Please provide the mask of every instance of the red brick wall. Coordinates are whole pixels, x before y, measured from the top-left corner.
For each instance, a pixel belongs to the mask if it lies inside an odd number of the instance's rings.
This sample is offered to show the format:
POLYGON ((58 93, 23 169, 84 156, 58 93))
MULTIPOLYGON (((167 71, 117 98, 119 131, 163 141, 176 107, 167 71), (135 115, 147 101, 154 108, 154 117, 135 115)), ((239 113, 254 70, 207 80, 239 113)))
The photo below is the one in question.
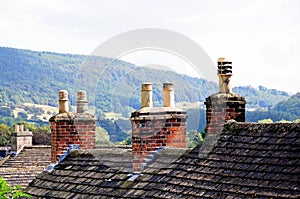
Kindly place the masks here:
POLYGON ((151 152, 155 151, 159 148, 167 146, 178 148, 186 148, 186 113, 183 117, 181 116, 177 118, 174 116, 170 119, 155 119, 155 117, 151 118, 143 119, 137 118, 139 119, 132 120, 132 146, 133 162, 134 172, 141 172, 146 164, 146 159, 151 159, 151 152))
POLYGON ((238 122, 245 122, 245 106, 246 102, 244 98, 244 97, 234 94, 219 93, 211 96, 207 98, 205 103, 206 107, 206 118, 207 126, 206 124, 207 132, 207 133, 211 134, 215 134, 219 132, 222 128, 225 123, 229 120, 235 120, 238 122))
POLYGON ((51 137, 51 162, 56 162, 60 156, 67 150, 70 144, 79 144, 82 149, 91 149, 95 148, 95 138, 96 124, 94 119, 82 119, 78 121, 73 119, 65 118, 55 118, 55 116, 50 119, 51 137))

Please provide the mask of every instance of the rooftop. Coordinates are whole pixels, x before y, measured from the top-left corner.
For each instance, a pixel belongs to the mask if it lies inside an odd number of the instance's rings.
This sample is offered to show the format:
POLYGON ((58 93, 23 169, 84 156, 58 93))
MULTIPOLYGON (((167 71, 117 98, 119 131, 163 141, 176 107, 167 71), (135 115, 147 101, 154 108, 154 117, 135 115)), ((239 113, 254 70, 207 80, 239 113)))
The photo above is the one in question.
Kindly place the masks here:
POLYGON ((50 146, 33 146, 31 147, 24 147, 22 151, 16 156, 8 156, 3 159, 0 163, 0 176, 4 178, 10 185, 22 185, 22 187, 27 187, 30 182, 39 174, 43 171, 46 166, 50 164, 50 150, 51 150, 50 146))
MULTIPOLYGON (((88 151, 94 158, 95 159, 109 167, 120 171, 129 173, 129 174, 133 173, 133 166, 132 149, 116 147, 112 147, 104 146, 101 148, 92 149, 88 150, 88 151)), ((159 151, 153 152, 155 151, 152 152, 153 156, 153 160, 149 162, 150 163, 146 166, 149 168, 156 169, 162 168, 178 159, 178 158, 189 150, 185 148, 164 147, 164 148, 159 151)))
MULTIPOLYGON (((105 159, 104 153, 108 154, 111 152, 103 150, 97 157, 97 151, 73 151, 66 159, 56 166, 51 173, 43 172, 29 185, 26 191, 36 197, 42 197, 65 198, 69 197, 88 198, 197 198, 300 198, 300 123, 272 123, 268 124, 246 123, 239 123, 230 121, 225 125, 220 133, 207 138, 202 145, 198 146, 189 152, 179 151, 169 149, 163 150, 160 156, 140 175, 136 177, 122 166, 118 167, 105 159), (169 160, 169 164, 160 164, 169 160), (174 157, 168 160, 172 155, 174 153, 174 157)), ((115 157, 116 163, 124 159, 115 157)), ((120 152, 121 157, 128 153, 120 152)), ((121 164, 127 165, 128 159, 121 164)))
MULTIPOLYGON (((62 198, 75 197, 88 198, 95 197, 95 198, 111 196, 111 190, 120 193, 119 197, 134 183, 133 181, 138 175, 133 174, 132 157, 131 150, 122 148, 101 148, 87 151, 83 150, 74 150, 59 164, 54 169, 54 170, 48 173, 44 171, 33 181, 27 189, 27 191, 35 197, 43 196, 44 197, 62 198)), ((166 148, 159 153, 158 153, 154 161, 150 162, 147 169, 142 173, 156 171, 167 166, 176 160, 188 150, 186 149, 166 148)))

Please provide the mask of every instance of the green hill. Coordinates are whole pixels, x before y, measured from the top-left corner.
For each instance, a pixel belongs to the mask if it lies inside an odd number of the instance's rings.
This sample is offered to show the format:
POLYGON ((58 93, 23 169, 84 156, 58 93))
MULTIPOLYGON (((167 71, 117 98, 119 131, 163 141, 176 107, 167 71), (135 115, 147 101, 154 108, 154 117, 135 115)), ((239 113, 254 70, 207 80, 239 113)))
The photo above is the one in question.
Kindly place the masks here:
POLYGON ((233 92, 237 93, 245 97, 247 102, 247 107, 250 108, 259 108, 257 107, 264 108, 269 108, 273 107, 280 102, 285 100, 289 97, 288 93, 283 91, 279 91, 275 89, 269 89, 265 87, 261 86, 257 89, 250 86, 238 87, 233 88, 233 92))
POLYGON ((274 122, 282 120, 293 121, 299 119, 300 119, 300 94, 299 92, 296 94, 291 96, 291 97, 284 101, 278 103, 275 107, 271 108, 267 111, 258 110, 256 111, 251 112, 247 112, 246 117, 248 122, 256 122, 260 120, 267 119, 272 119, 274 122))
MULTIPOLYGON (((116 118, 113 120, 106 120, 108 115, 120 115, 123 119, 129 117, 131 112, 140 107, 140 85, 144 82, 153 82, 153 97, 154 106, 161 106, 163 101, 162 90, 162 82, 175 82, 175 101, 181 104, 187 104, 189 108, 188 126, 188 130, 196 130, 201 131, 205 126, 205 110, 194 109, 210 95, 217 92, 218 86, 216 83, 210 82, 204 79, 195 78, 173 72, 151 68, 140 67, 124 61, 110 58, 82 55, 51 53, 53 52, 40 52, 4 47, 0 47, 0 107, 1 105, 0 118, 2 122, 11 125, 16 121, 12 117, 14 112, 18 115, 18 119, 21 120, 32 114, 33 121, 37 123, 43 123, 46 121, 40 121, 36 114, 43 112, 43 118, 47 118, 46 112, 38 108, 27 108, 23 103, 32 103, 57 107, 57 95, 59 90, 64 89, 69 91, 71 104, 75 105, 76 91, 81 89, 80 85, 89 88, 96 85, 95 90, 88 90, 89 105, 96 108, 96 114, 102 120, 98 123, 108 132, 111 141, 120 141, 127 136, 128 131, 129 121, 116 118), (18 111, 25 109, 26 113, 18 111), (89 78, 81 78, 87 75, 89 78)), ((288 99, 289 95, 285 92, 274 89, 268 89, 262 86, 257 89, 250 86, 244 87, 237 87, 233 89, 234 92, 246 97, 248 108, 258 109, 272 109, 276 117, 287 118, 295 117, 294 113, 298 114, 299 109, 290 107, 294 102, 290 100, 281 102, 288 99)), ((259 114, 256 111, 247 113, 247 121, 256 120, 258 117, 269 118, 268 112, 262 110, 259 114)))
MULTIPOLYGON (((194 78, 169 71, 162 71, 151 68, 143 68, 121 60, 114 60, 110 58, 81 55, 65 54, 46 52, 40 52, 10 48, 0 47, 0 103, 3 105, 8 104, 13 106, 21 104, 25 102, 55 106, 57 106, 57 92, 62 89, 68 90, 72 101, 77 89, 76 81, 80 75, 80 68, 85 66, 87 62, 89 63, 92 76, 90 80, 85 80, 84 84, 88 85, 97 83, 95 102, 91 100, 90 104, 105 112, 111 111, 121 113, 140 107, 140 84, 143 82, 153 82, 153 92, 155 105, 162 105, 162 82, 171 81, 175 83, 175 97, 177 102, 182 101, 195 102, 200 101, 204 101, 206 97, 213 93, 217 92, 217 84, 208 81, 203 79, 194 78), (93 66, 99 66, 97 71, 93 66)), ((233 90, 246 97, 249 106, 256 107, 274 106, 279 102, 288 98, 288 94, 274 89, 269 89, 262 87, 262 89, 255 89, 251 87, 238 87, 233 90)))
POLYGON ((293 95, 288 99, 277 104, 277 105, 272 109, 276 111, 287 112, 294 115, 298 116, 300 119, 300 92, 299 92, 294 95, 293 95))
POLYGON ((84 84, 92 84, 98 81, 95 102, 90 102, 90 104, 95 106, 105 112, 113 111, 121 113, 125 106, 135 108, 139 107, 140 99, 140 84, 143 82, 153 82, 154 94, 156 104, 162 104, 162 83, 168 81, 175 82, 177 101, 192 101, 190 102, 202 101, 211 93, 215 92, 217 88, 216 84, 202 79, 194 78, 172 72, 163 72, 152 69, 139 67, 124 61, 101 57, 93 57, 81 55, 63 54, 44 52, 39 52, 9 48, 0 48, 0 104, 18 105, 26 102, 57 106, 57 92, 62 89, 67 89, 72 96, 77 90, 75 82, 80 72, 80 67, 87 61, 93 61, 93 64, 105 67, 110 64, 110 68, 106 69, 104 75, 102 69, 93 71, 94 79, 84 82, 84 84))

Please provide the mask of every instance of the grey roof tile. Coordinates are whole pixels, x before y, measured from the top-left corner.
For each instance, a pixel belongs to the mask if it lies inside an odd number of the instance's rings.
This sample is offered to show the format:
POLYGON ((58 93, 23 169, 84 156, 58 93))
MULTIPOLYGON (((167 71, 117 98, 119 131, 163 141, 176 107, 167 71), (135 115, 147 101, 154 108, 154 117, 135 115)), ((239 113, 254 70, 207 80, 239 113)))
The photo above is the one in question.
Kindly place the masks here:
POLYGON ((224 127, 222 132, 217 137, 210 150, 205 156, 201 156, 202 145, 198 146, 189 152, 170 150, 163 151, 156 162, 152 163, 135 181, 128 181, 128 168, 132 167, 130 155, 130 150, 120 150, 110 155, 109 149, 96 150, 89 154, 72 154, 50 173, 42 173, 26 190, 34 196, 70 197, 107 198, 300 198, 300 127, 300 123, 282 124, 227 123, 224 127), (113 157, 121 163, 119 165, 109 159, 113 157))
POLYGON ((32 147, 25 147, 18 156, 14 157, 9 157, 0 167, 0 176, 4 178, 10 185, 21 185, 24 189, 30 182, 35 179, 38 174, 42 172, 45 167, 50 164, 50 154, 51 150, 50 146, 34 146, 32 147))

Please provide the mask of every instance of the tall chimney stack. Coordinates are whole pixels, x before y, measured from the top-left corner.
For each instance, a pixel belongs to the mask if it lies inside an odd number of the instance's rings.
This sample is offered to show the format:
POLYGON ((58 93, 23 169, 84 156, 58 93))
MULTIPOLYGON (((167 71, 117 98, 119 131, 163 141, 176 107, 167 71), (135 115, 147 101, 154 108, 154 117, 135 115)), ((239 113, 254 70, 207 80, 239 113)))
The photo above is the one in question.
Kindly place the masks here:
POLYGON ((32 146, 32 136, 33 136, 32 132, 29 131, 24 129, 24 124, 15 124, 15 132, 12 133, 11 140, 11 150, 16 152, 20 150, 24 145, 28 147, 32 146))
POLYGON ((174 92, 174 83, 163 83, 163 89, 164 103, 164 107, 175 107, 174 92))
POLYGON ((238 122, 245 122, 245 106, 246 102, 244 97, 237 94, 232 93, 232 90, 231 86, 230 81, 232 74, 232 62, 227 60, 226 58, 219 58, 218 61, 219 90, 219 92, 208 97, 205 102, 206 108, 206 127, 208 135, 213 135, 218 133, 222 128, 225 123, 229 120, 235 120, 238 122))
POLYGON ((152 84, 148 83, 146 84, 142 84, 142 107, 131 114, 132 132, 132 144, 133 166, 133 172, 139 173, 146 168, 148 163, 153 160, 155 156, 152 154, 157 154, 159 150, 163 149, 164 147, 185 148, 186 146, 186 121, 187 115, 186 111, 175 107, 174 96, 174 83, 163 83, 164 93, 163 91, 164 99, 164 107, 152 107, 152 84))
POLYGON ((232 62, 228 60, 225 60, 227 59, 223 57, 218 59, 218 67, 219 85, 219 92, 222 93, 232 93, 232 88, 230 82, 232 74, 232 62))
POLYGON ((78 98, 77 103, 77 113, 68 112, 68 92, 62 89, 59 93, 59 113, 49 119, 51 131, 51 162, 54 163, 73 145, 79 145, 82 150, 91 149, 95 148, 95 142, 96 124, 97 118, 93 115, 86 113, 87 107, 87 99, 85 91, 79 91, 77 94, 78 98))
POLYGON ((59 113, 64 113, 69 112, 68 96, 68 92, 65 90, 60 90, 59 93, 59 113))
POLYGON ((150 83, 143 83, 141 89, 141 107, 153 107, 152 98, 152 84, 150 83))
POLYGON ((88 103, 86 93, 86 91, 82 90, 80 91, 78 91, 77 94, 77 102, 76 100, 77 108, 77 113, 86 113, 88 109, 88 103))

